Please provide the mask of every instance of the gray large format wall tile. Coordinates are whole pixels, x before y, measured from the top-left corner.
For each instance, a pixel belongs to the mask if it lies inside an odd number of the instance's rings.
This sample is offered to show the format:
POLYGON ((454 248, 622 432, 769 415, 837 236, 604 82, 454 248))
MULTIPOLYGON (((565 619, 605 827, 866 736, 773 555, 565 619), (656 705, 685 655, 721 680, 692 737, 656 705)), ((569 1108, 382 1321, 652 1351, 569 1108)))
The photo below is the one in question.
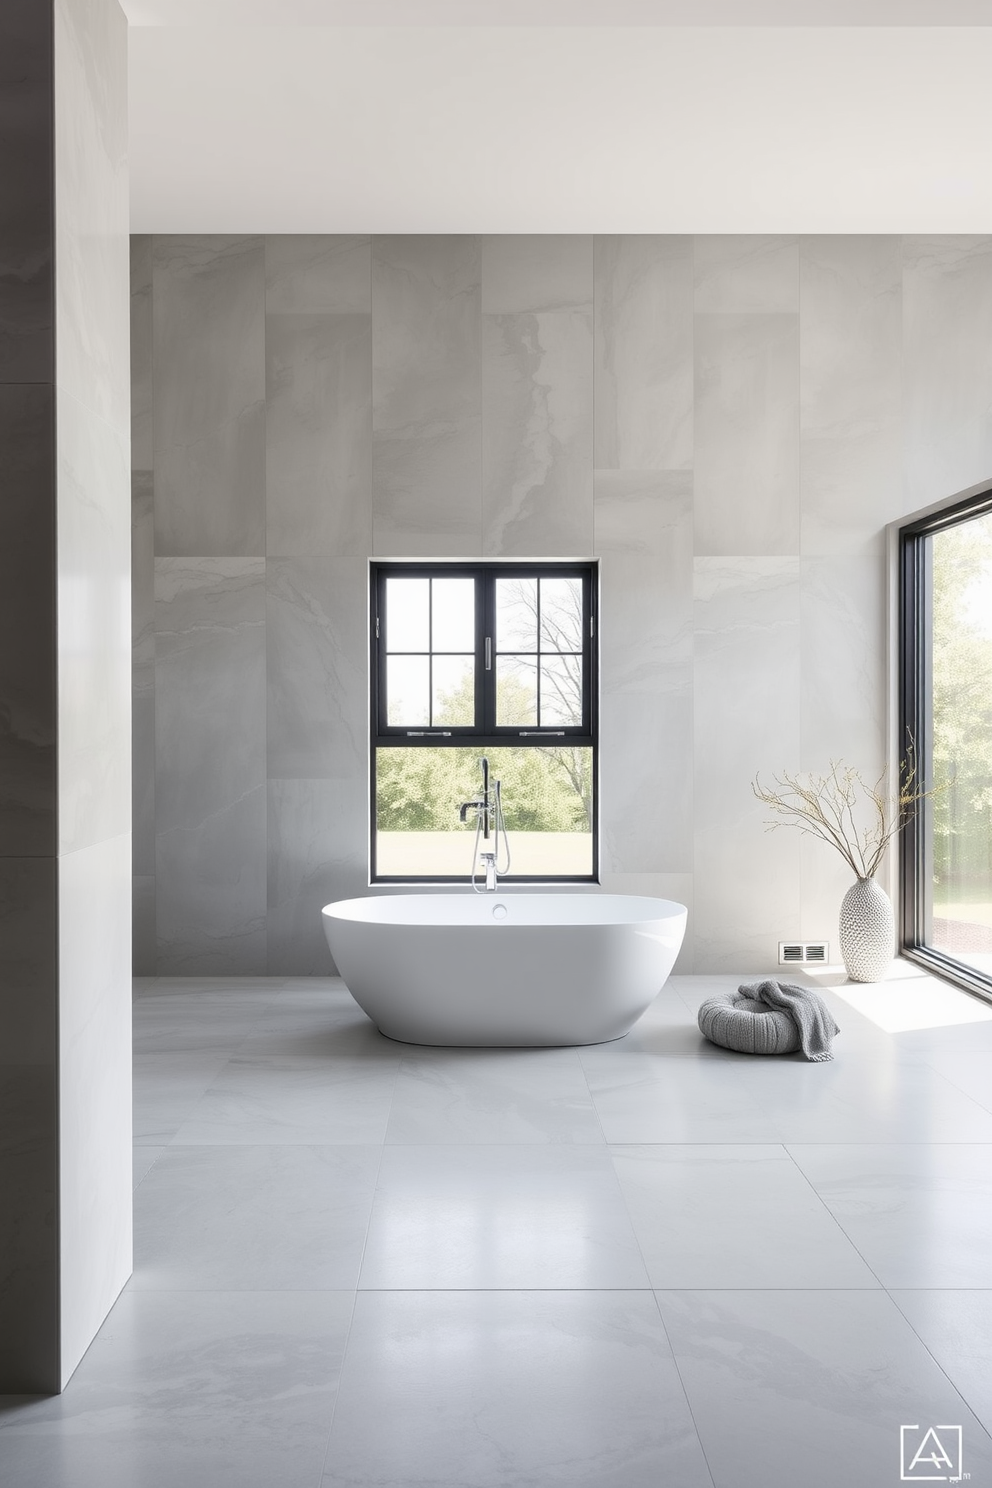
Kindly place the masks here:
POLYGON ((303 314, 326 315, 367 314, 371 312, 371 237, 356 235, 301 235, 271 235, 265 239, 266 312, 270 314, 303 314))
POLYGON ((371 314, 267 314, 265 326, 266 384, 266 476, 267 554, 272 555, 323 553, 367 557, 372 545, 371 464, 371 314))
POLYGON ((595 375, 595 464, 597 469, 653 470, 690 468, 693 454, 693 250, 691 237, 645 235, 636 237, 604 236, 596 238, 595 375))
POLYGON ((363 769, 349 778, 269 780, 268 793, 268 960, 274 975, 329 975, 334 968, 323 930, 321 910, 324 905, 343 898, 359 896, 368 892, 367 861, 368 812, 367 803, 367 761, 363 769))
POLYGON ((150 471, 153 467, 153 340, 152 335, 153 313, 152 281, 153 239, 149 234, 131 237, 130 270, 131 298, 130 342, 131 362, 131 465, 133 470, 150 471))
POLYGON ((992 468, 992 237, 906 237, 904 244, 904 447, 906 494, 910 510, 932 503, 988 479, 992 468))
POLYGON ((9 0, 0 10, 0 79, 4 100, 0 170, 0 383, 40 383, 53 381, 53 208, 51 186, 53 148, 52 43, 52 8, 37 5, 36 0, 9 0))
POLYGON ((4 1256, 3 1284, 0 1288, 4 1327, 0 1332, 0 1386, 4 1393, 52 1393, 58 1374, 59 1334, 59 1269, 58 1234, 52 1219, 58 1200, 57 1136, 58 1124, 56 1064, 25 1065, 0 1063, 0 1191, 4 1200, 0 1215, 0 1252, 4 1256))
POLYGON ((901 439, 902 311, 901 240, 893 237, 805 237, 801 244, 802 329, 800 355, 802 505, 802 553, 835 554, 884 551, 884 525, 904 511, 901 439))
POLYGON ((334 779, 364 782, 367 765, 368 709, 368 577, 366 561, 358 558, 270 558, 266 566, 267 612, 268 775, 272 778, 334 779))
POLYGON ((692 632, 693 614, 692 485, 690 472, 599 472, 595 476, 596 549, 600 555, 601 587, 600 612, 601 714, 600 728, 601 850, 603 870, 612 873, 689 873, 692 866, 692 632))
POLYGON ((777 770, 798 766, 800 745, 800 564, 798 558, 727 557, 695 559, 695 768, 694 823, 695 944, 698 963, 713 970, 768 966, 778 940, 794 935, 800 916, 799 834, 766 834, 762 809, 751 793, 751 782, 759 770, 766 779, 777 770))
POLYGON ((136 875, 153 875, 155 851, 155 631, 153 493, 151 471, 137 471, 132 474, 132 580, 131 601, 132 652, 132 830, 134 853, 134 871, 136 875))
POLYGON ((696 313, 728 314, 755 313, 796 313, 799 309, 799 238, 793 237, 752 235, 709 235, 696 237, 694 268, 696 313))
POLYGON ((264 560, 249 558, 157 558, 156 563, 156 707, 157 925, 160 972, 178 974, 261 973, 265 966, 265 605, 264 560))
POLYGON ((697 556, 798 554, 800 533, 799 478, 799 441, 798 316, 790 314, 704 314, 695 315, 695 548, 697 556))
POLYGON ((498 315, 557 310, 591 310, 594 296, 593 238, 585 235, 486 235, 481 239, 482 265, 482 313, 498 315))
POLYGON ((478 238, 457 236, 378 236, 373 243, 373 476, 374 552, 385 555, 471 556, 481 552, 481 419, 480 340, 481 256, 478 238))
POLYGON ((4 462, 4 495, 0 507, 0 589, 4 618, 0 637, 0 856, 44 855, 56 851, 56 704, 53 674, 56 615, 56 578, 51 560, 55 545, 55 507, 54 390, 51 384, 0 384, 0 441, 4 462))
POLYGON ((582 310, 490 315, 483 317, 483 543, 488 556, 583 556, 592 546, 592 443, 593 349, 591 312, 582 310))
POLYGON ((265 541, 265 474, 264 251, 261 237, 156 237, 153 270, 153 355, 155 394, 154 446, 156 555, 160 556, 262 555, 265 541))

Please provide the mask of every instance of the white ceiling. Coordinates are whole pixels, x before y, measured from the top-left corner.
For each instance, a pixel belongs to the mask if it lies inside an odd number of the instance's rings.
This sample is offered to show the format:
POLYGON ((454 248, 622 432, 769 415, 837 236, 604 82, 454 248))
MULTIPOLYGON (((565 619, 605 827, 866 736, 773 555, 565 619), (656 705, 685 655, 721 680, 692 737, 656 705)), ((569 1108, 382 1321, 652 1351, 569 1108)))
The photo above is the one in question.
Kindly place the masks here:
POLYGON ((132 226, 136 232, 992 232, 992 141, 986 92, 992 69, 992 0, 122 0, 130 20, 132 226))

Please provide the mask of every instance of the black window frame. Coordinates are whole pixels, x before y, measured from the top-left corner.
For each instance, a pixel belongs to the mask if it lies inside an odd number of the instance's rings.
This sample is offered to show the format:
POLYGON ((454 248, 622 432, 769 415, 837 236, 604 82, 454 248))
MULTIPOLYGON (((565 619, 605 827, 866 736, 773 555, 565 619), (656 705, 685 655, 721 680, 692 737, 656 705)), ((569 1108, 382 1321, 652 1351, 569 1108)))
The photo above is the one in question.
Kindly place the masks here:
MULTIPOLYGON (((992 513, 992 484, 901 526, 898 535, 899 602, 899 738, 915 744, 921 774, 929 772, 933 754, 932 685, 932 554, 928 539, 959 524, 992 513)), ((900 835, 899 877, 900 893, 899 927, 901 955, 987 1001, 992 1001, 992 978, 926 942, 926 926, 932 915, 932 880, 926 849, 932 826, 932 804, 928 798, 906 822, 900 835)), ((924 784, 933 784, 928 774, 924 784)))
POLYGON ((398 746, 471 748, 483 755, 487 750, 571 745, 592 750, 592 868, 588 875, 507 875, 500 880, 507 884, 599 883, 598 735, 599 717, 598 659, 599 564, 597 560, 374 560, 370 562, 370 738, 369 797, 370 819, 369 862, 370 884, 469 884, 470 870, 458 875, 379 875, 376 863, 377 812, 376 793, 376 757, 378 749, 398 746), (386 724, 384 586, 388 577, 473 577, 477 588, 475 652, 476 725, 413 728, 386 724), (581 726, 557 725, 553 728, 496 725, 495 579, 515 577, 579 577, 583 586, 583 717, 581 726), (486 667, 488 640, 493 666, 486 667))

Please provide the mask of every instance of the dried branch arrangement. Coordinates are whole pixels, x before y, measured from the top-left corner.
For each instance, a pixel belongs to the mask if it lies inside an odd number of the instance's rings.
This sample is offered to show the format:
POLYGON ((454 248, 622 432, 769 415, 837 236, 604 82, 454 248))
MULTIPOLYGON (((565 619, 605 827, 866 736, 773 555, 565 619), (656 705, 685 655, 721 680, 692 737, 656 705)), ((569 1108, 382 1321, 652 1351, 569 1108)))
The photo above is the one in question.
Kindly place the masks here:
POLYGON ((775 789, 765 788, 757 777, 751 784, 755 795, 774 815, 766 824, 769 831, 786 825, 823 840, 839 852, 859 880, 873 878, 889 843, 925 800, 935 794, 935 788, 924 788, 919 781, 915 748, 911 740, 906 759, 900 763, 898 792, 892 795, 886 790, 887 771, 872 784, 866 783, 860 771, 833 760, 826 773, 801 776, 786 773, 773 777, 775 789))

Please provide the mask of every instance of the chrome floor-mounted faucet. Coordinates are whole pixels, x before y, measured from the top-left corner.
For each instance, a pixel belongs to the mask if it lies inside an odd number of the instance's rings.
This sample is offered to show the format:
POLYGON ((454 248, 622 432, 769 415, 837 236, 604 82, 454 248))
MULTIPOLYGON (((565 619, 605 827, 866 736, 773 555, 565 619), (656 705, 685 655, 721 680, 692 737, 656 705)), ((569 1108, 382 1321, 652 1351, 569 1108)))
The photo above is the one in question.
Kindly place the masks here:
POLYGON ((482 791, 479 797, 461 804, 459 810, 459 820, 464 824, 470 810, 476 811, 476 831, 471 880, 474 892, 493 892, 497 890, 499 873, 508 874, 511 862, 501 802, 501 782, 497 779, 490 780, 490 765, 487 757, 482 757, 480 763, 482 774, 482 791), (506 857, 505 867, 498 869, 499 842, 501 834, 506 857), (484 888, 479 888, 476 882, 478 866, 481 862, 484 874, 484 888), (480 838, 484 845, 480 851, 480 838))

